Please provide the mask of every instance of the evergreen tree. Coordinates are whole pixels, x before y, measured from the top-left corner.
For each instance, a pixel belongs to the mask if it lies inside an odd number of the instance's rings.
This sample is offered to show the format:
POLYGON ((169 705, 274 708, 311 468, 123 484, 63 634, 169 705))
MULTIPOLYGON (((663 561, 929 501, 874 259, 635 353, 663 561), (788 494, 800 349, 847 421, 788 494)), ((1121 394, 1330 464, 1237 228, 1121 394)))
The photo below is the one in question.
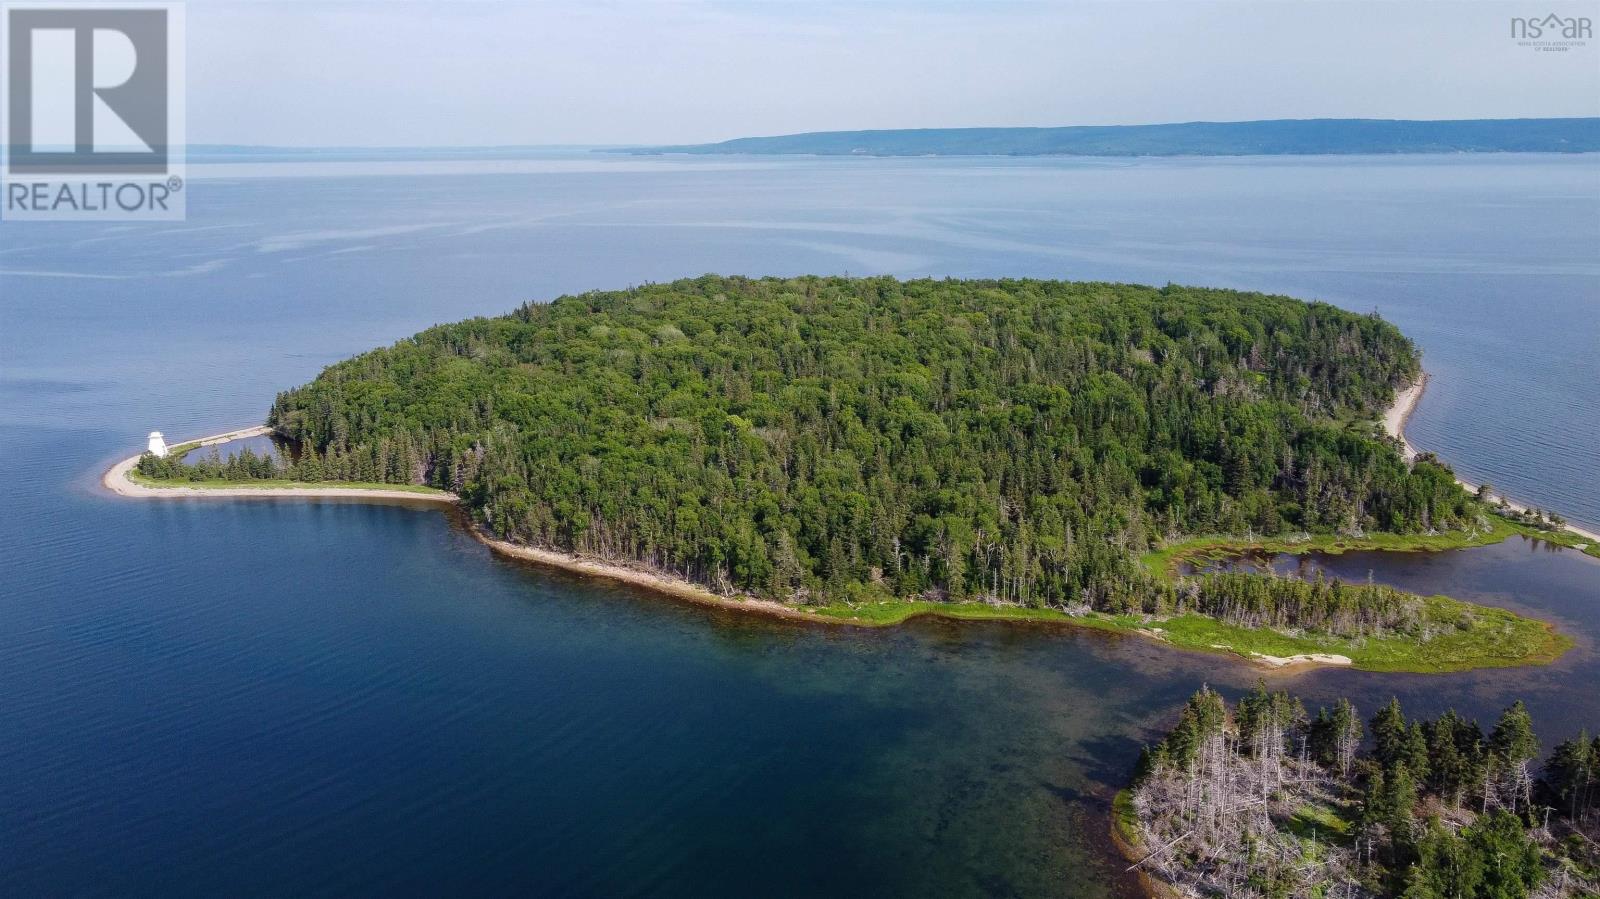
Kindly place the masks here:
POLYGON ((1490 735, 1489 748, 1494 760, 1496 770, 1503 779, 1501 786, 1505 794, 1505 800, 1513 812, 1531 810, 1531 792, 1533 784, 1532 765, 1538 755, 1538 743, 1532 728, 1531 717, 1522 701, 1518 700, 1504 711, 1490 735))
POLYGON ((1600 782, 1600 761, 1594 752, 1600 747, 1600 741, 1591 741, 1586 731, 1582 731, 1577 738, 1564 741, 1558 745, 1545 766, 1545 782, 1559 811, 1575 821, 1584 818, 1593 804, 1600 782))
POLYGON ((1478 858, 1484 877, 1474 893, 1478 899, 1526 899, 1543 878, 1540 852, 1517 817, 1501 809, 1496 809, 1481 817, 1463 833, 1469 852, 1478 858))
POLYGON ((1398 699, 1393 697, 1375 716, 1369 725, 1375 741, 1374 757, 1386 773, 1390 772, 1407 757, 1409 729, 1398 699))

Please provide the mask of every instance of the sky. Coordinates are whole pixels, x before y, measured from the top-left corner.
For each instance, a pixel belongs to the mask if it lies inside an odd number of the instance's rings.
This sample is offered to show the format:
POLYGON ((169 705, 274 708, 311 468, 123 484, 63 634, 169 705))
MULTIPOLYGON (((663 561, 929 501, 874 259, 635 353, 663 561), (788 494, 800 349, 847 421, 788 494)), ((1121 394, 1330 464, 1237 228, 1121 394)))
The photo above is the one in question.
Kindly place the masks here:
POLYGON ((1229 2, 1170 0, 1032 3, 974 0, 795 2, 780 0, 557 0, 545 3, 270 0, 189 0, 186 11, 188 142, 321 146, 398 146, 689 143, 744 136, 872 128, 1073 125, 1334 117, 1447 119, 1600 115, 1600 41, 1557 53, 1519 46, 1509 33, 1512 16, 1584 16, 1600 24, 1600 2, 1434 0, 1229 2))

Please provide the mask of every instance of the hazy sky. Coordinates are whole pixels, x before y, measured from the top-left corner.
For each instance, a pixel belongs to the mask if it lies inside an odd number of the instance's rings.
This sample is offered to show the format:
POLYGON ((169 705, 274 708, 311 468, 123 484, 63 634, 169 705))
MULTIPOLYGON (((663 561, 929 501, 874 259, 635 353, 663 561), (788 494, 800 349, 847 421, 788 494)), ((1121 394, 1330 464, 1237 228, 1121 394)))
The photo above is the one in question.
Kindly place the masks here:
POLYGON ((1557 13, 1600 21, 1600 2, 1325 2, 937 2, 410 2, 235 2, 190 0, 188 9, 188 129, 190 142, 301 145, 421 145, 698 142, 739 136, 857 128, 1091 124, 1324 117, 1447 118, 1600 115, 1600 41, 1559 54, 1516 45, 1509 18, 1557 13))

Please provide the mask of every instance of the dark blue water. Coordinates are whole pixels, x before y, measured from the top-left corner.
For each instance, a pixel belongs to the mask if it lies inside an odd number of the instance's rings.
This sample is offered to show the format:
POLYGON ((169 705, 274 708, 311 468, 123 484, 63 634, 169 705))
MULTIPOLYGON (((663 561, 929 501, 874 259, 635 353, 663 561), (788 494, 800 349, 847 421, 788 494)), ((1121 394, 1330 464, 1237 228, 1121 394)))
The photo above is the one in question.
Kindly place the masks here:
MULTIPOLYGON (((191 172, 190 221, 173 226, 0 226, 0 691, 0 889, 9 894, 395 894, 454 891, 564 895, 1120 895, 1131 889, 1106 841, 1105 806, 1145 740, 1201 681, 1241 690, 1256 675, 1229 660, 1056 628, 921 622, 887 632, 820 629, 707 611, 494 559, 440 511, 331 502, 119 501, 96 490, 99 471, 159 428, 175 441, 259 421, 276 390, 311 378, 323 365, 439 321, 504 311, 524 299, 715 271, 1067 276, 1257 287, 1380 309, 1421 342, 1436 380, 1413 427, 1416 441, 1514 494, 1590 522, 1600 520, 1596 480, 1600 185, 1595 158, 1483 158, 1113 162, 909 160, 725 161, 556 160, 366 164, 351 178, 349 164, 285 163, 191 172)), ((1339 558, 1388 581, 1544 614, 1580 637, 1581 647, 1550 668, 1426 678, 1319 672, 1294 681, 1312 700, 1352 691, 1367 709, 1394 691, 1420 711, 1453 704, 1481 717, 1524 695, 1547 737, 1600 725, 1600 562, 1522 541, 1441 556, 1339 558)))

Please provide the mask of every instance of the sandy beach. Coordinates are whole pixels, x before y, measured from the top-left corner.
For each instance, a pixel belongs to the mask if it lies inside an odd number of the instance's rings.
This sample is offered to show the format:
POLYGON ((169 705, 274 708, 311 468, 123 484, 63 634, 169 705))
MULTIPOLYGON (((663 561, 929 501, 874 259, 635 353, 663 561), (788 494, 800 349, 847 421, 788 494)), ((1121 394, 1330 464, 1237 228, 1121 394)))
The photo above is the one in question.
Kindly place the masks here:
POLYGON ((1252 654, 1250 660, 1269 669, 1281 671, 1290 671, 1321 667, 1350 667, 1354 662, 1348 657, 1340 654, 1322 653, 1310 653, 1284 657, 1259 654, 1252 654))
POLYGON ((774 601, 742 596, 726 596, 715 593, 694 582, 641 568, 634 568, 593 558, 503 541, 490 536, 475 526, 470 526, 471 535, 495 552, 511 558, 556 568, 569 572, 617 581, 699 604, 769 615, 781 618, 822 623, 864 626, 863 622, 857 622, 821 615, 774 601))
MULTIPOLYGON (((1385 413, 1383 421, 1386 433, 1402 442, 1404 457, 1408 462, 1414 460, 1420 451, 1410 442, 1405 433, 1405 428, 1420 402, 1430 377, 1425 371, 1416 383, 1397 392, 1393 403, 1385 413)), ((1569 523, 1565 526, 1565 530, 1591 541, 1600 543, 1600 534, 1569 523)), ((1529 512, 1529 507, 1502 496, 1509 508, 1518 512, 1529 512)), ((1476 492, 1478 485, 1457 477, 1457 483, 1469 491, 1476 492)))
POLYGON ((1430 375, 1423 371, 1417 382, 1397 392, 1393 403, 1385 413, 1384 424, 1386 432, 1401 441, 1403 458, 1409 462, 1416 458, 1418 451, 1405 435, 1405 428, 1419 403, 1430 375))

